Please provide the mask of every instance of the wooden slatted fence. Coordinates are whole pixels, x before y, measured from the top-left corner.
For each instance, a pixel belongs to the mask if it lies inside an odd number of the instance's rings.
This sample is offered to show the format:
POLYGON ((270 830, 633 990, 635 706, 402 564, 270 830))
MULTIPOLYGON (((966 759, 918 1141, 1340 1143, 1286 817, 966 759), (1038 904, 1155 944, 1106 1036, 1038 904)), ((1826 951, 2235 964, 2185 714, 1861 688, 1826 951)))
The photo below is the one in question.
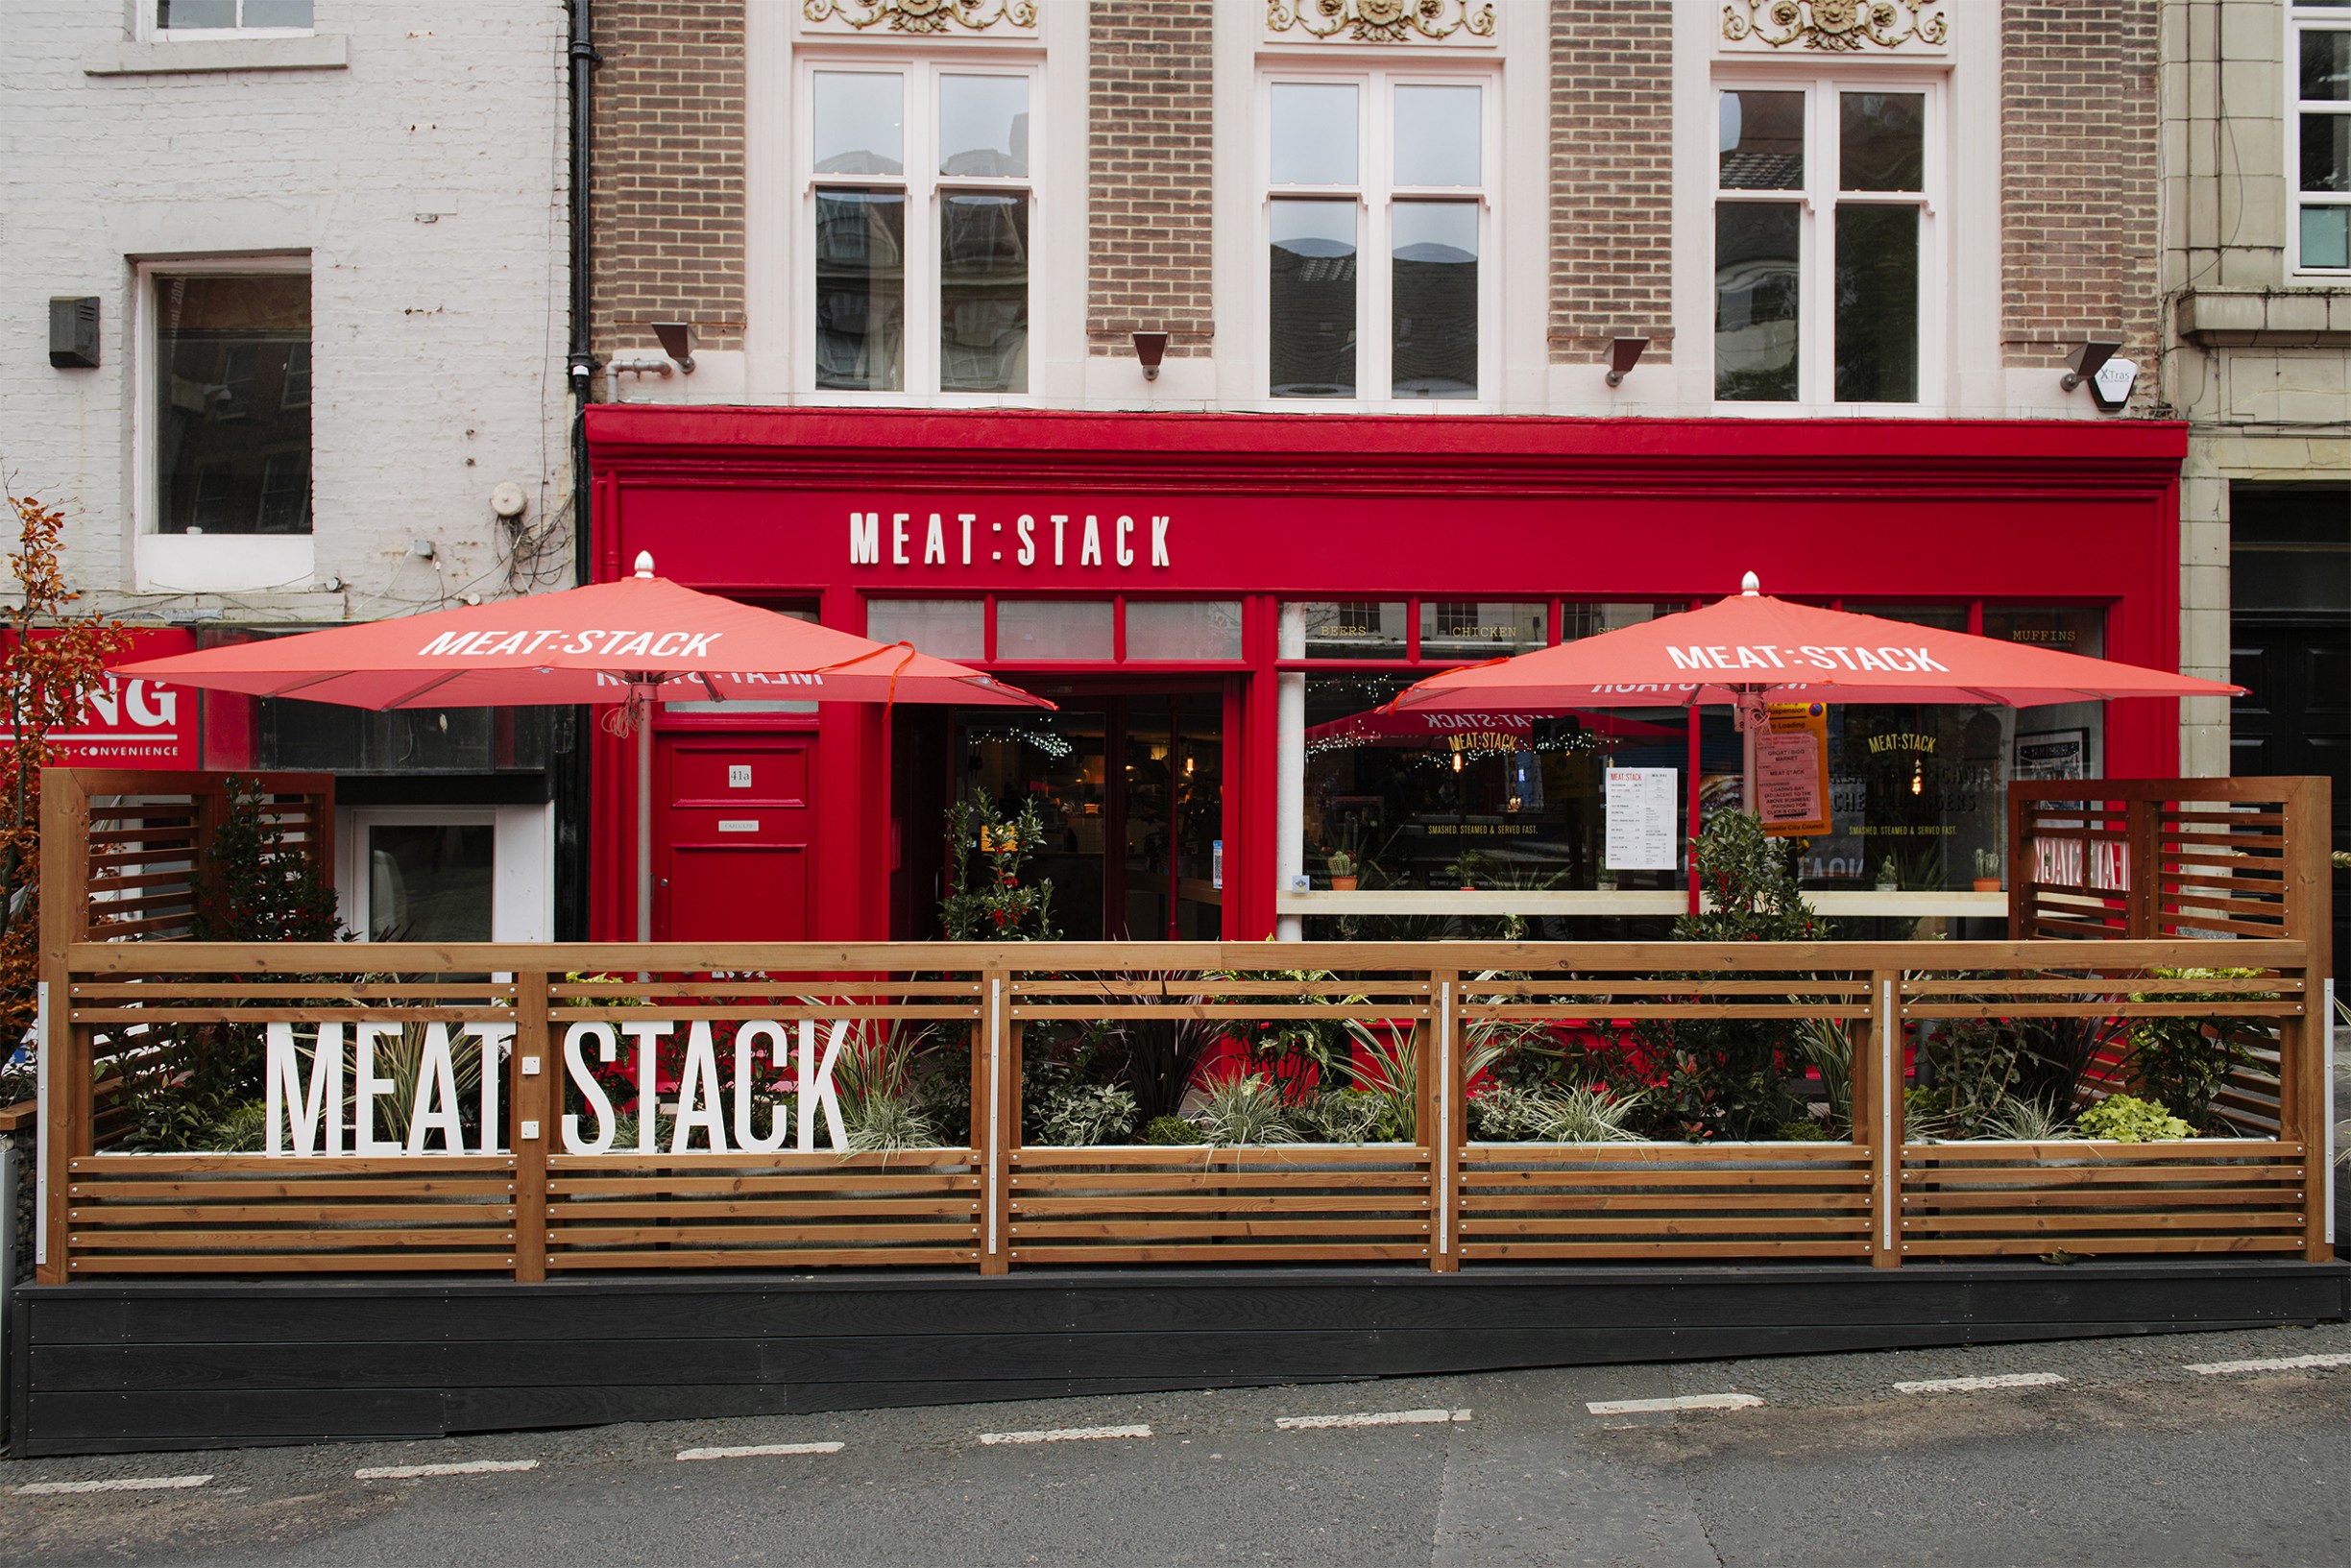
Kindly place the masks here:
MULTIPOLYGON (((400 1145, 388 1107, 364 1158, 319 1156, 325 1122, 305 1125, 311 1156, 74 1151, 60 1168, 46 1267, 53 1273, 498 1268, 527 1279, 580 1271, 909 1266, 1009 1268, 1087 1264, 1420 1263, 1437 1269, 1560 1260, 1917 1259, 2004 1252, 2309 1251, 2319 1202, 2303 1159, 2309 953, 2299 942, 1303 946, 1283 953, 1308 978, 1251 973, 1264 950, 1246 946, 610 948, 79 944, 68 951, 64 1044, 86 1064, 130 1031, 252 1041, 273 1022, 303 1047, 334 1025, 347 1085, 358 1081, 360 1024, 375 1024, 375 1050, 410 1052, 436 1027, 487 1079, 463 1091, 462 1126, 426 1131, 420 1098, 400 1145), (1907 1132, 1900 1094, 1921 1027, 1972 1019, 2106 1020, 2217 1015, 2268 1026, 2282 1080, 2256 1059, 2242 1075, 2276 1118, 2282 1136, 2166 1145, 1931 1143, 1907 1132), (1403 1143, 1045 1147, 1023 1139, 1022 1058, 1057 1029, 1225 1031, 1269 1019, 1341 1023, 1395 1055, 1412 1124, 1403 1143), (1493 1038, 1514 1031, 1579 1049, 1686 1019, 1829 1029, 1850 1049, 1850 1082, 1800 1081, 1854 1107, 1850 1139, 1824 1143, 1491 1144, 1466 1138, 1467 1099, 1493 1038), (833 1151, 816 1098, 800 1108, 818 1147, 800 1148, 789 1114, 734 1099, 754 1039, 778 1091, 792 1088, 785 1064, 896 1044, 972 1091, 969 1122, 939 1146, 833 1151), (2222 957, 2262 972, 2236 981, 2150 979, 2156 961, 2214 968, 2222 957), (639 1071, 658 1075, 655 1128, 626 1126, 639 1071)), ((362 1147, 351 1095, 333 1116, 346 1149, 362 1147)), ((311 1055, 275 1072, 322 1071, 311 1055)))

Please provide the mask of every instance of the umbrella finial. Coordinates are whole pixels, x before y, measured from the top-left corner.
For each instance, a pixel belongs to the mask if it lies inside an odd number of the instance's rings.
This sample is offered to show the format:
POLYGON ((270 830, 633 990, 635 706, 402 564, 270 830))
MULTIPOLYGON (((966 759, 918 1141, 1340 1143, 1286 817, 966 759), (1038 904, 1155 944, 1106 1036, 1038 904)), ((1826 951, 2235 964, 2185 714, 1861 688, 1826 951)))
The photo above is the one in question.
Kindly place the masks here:
POLYGON ((653 558, 649 551, 639 551, 634 566, 634 573, 637 578, 649 579, 655 575, 653 558))
MULTIPOLYGON (((1742 578, 1742 596, 1756 596, 1759 594, 1759 580, 1757 574, 1752 570, 1745 573, 1742 578)), ((647 562, 647 558, 640 556, 641 572, 647 562)))

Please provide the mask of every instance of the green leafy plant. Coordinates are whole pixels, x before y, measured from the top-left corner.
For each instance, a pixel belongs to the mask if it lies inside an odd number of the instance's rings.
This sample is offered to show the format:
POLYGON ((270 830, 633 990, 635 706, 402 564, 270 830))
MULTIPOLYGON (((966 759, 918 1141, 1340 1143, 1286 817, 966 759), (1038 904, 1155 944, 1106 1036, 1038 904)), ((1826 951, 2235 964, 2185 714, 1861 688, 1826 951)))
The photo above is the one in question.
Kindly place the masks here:
POLYGON ((237 942, 322 942, 342 939, 335 893, 315 855, 315 844, 291 841, 281 827, 275 805, 258 779, 229 777, 226 790, 206 853, 196 867, 193 932, 197 940, 237 942))
POLYGON ((207 1130, 203 1144, 210 1150, 222 1152, 259 1152, 265 1149, 268 1124, 266 1101, 251 1100, 235 1105, 213 1122, 207 1130))
MULTIPOLYGON (((1354 1037, 1345 1020, 1277 1017, 1224 1024, 1224 1033, 1246 1048, 1252 1065, 1270 1073, 1291 1098, 1310 1080, 1328 1085, 1348 1054, 1354 1037)), ((1236 1004, 1301 1000, 1331 1006, 1360 1006, 1366 999, 1350 993, 1333 973, 1314 970, 1214 971, 1203 977, 1208 981, 1276 982, 1300 987, 1296 996, 1226 995, 1217 1001, 1236 1004), (1329 985, 1327 992, 1308 988, 1329 985)))
POLYGON ((1024 884, 1021 875, 1044 839, 1043 818, 1033 798, 1024 802, 1019 812, 1006 816, 996 798, 978 789, 946 811, 948 852, 946 857, 947 892, 941 903, 942 929, 950 941, 1050 940, 1056 934, 1050 917, 1052 884, 1047 879, 1024 884))
MULTIPOLYGON (((1635 1032, 1664 1073, 1657 1106, 1662 1119, 1685 1136, 1698 1140, 1763 1138, 1804 1110, 1789 1087, 1788 1067, 1800 1051, 1799 1031, 1781 1020, 1698 1019, 1643 1020, 1635 1032)), ((1829 936, 1829 927, 1810 907, 1801 891, 1789 844, 1766 836, 1759 816, 1722 810, 1708 821, 1695 846, 1698 875, 1708 902, 1699 913, 1680 916, 1673 927, 1676 940, 1711 943, 1820 941, 1829 936)))
MULTIPOLYGON (((2125 1067, 2134 1089, 2161 1102, 2196 1129, 2211 1130, 2218 1123, 2212 1102, 2234 1071, 2252 1061, 2254 1050, 2269 1039, 2265 1022, 2254 1018, 2215 1015, 2204 1017, 2145 1017, 2129 1021, 2125 1067)), ((2250 992, 2133 993, 2133 1001, 2193 1002, 2242 1002, 2275 1001, 2275 993, 2250 992)), ((2184 980, 2258 978, 2265 971, 2248 968, 2212 969, 2157 967, 2151 972, 2156 977, 2184 980)))
POLYGON ((2125 1143, 2136 1143, 2194 1137, 2194 1129, 2185 1121, 2170 1114, 2166 1106, 2128 1095, 2114 1095, 2083 1113, 2077 1122, 2083 1137, 2125 1143))
POLYGON ((1807 1064, 1817 1072, 1832 1127, 1851 1127, 1854 1039, 1846 1020, 1812 1018, 1800 1021, 1793 1032, 1793 1043, 1807 1064))
POLYGON ((1835 1141, 1836 1134, 1818 1121, 1806 1118, 1782 1122, 1777 1129, 1779 1141, 1802 1143, 1823 1143, 1835 1141))
MULTIPOLYGON (((1418 1138, 1418 1053, 1409 1033, 1359 1025, 1354 1030, 1355 1051, 1342 1066, 1354 1088, 1377 1098, 1383 1106, 1386 1122, 1399 1141, 1412 1141, 1418 1138)), ((1481 1042, 1466 1040, 1462 1055, 1462 1082, 1474 1082, 1491 1070, 1502 1055, 1502 1047, 1490 1040, 1481 1042)))
POLYGON ((1299 1143, 1298 1132, 1289 1122, 1278 1089, 1264 1079, 1237 1074, 1213 1087, 1192 1118, 1209 1144, 1231 1146, 1257 1146, 1299 1143))
POLYGON ((1207 1142, 1206 1137, 1195 1123, 1176 1115, 1163 1115, 1151 1120, 1144 1127, 1143 1140, 1146 1145, 1159 1146, 1197 1146, 1207 1142))
POLYGON ((1472 1135, 1484 1141, 1588 1144, 1638 1141, 1639 1135, 1626 1126, 1647 1097, 1640 1093, 1619 1097, 1601 1084, 1577 1084, 1555 1091, 1528 1090, 1499 1086, 1470 1098, 1467 1109, 1472 1135))
POLYGON ((1129 1142, 1137 1116, 1137 1101, 1131 1091, 1120 1085, 1070 1084, 1057 1089, 1044 1099, 1037 1143, 1059 1146, 1096 1146, 1129 1142))
POLYGON ((1995 1138, 2022 1142, 2044 1142, 2076 1140, 2082 1136, 2062 1112, 2047 1102, 2031 1099, 2011 1099, 1995 1115, 1986 1119, 1982 1126, 1985 1135, 1995 1138))
POLYGON ((902 1096, 874 1097, 860 1104, 853 1113, 844 1105, 844 1129, 849 1148, 860 1152, 935 1147, 939 1141, 935 1130, 902 1096))
MULTIPOLYGON (((1024 1079, 1041 1072, 1040 1088, 1056 1073, 1069 1081, 1105 1081, 1123 1084, 1135 1098, 1137 1119, 1144 1122, 1179 1113, 1208 1053, 1217 1046, 1226 1025, 1179 1012, 1145 1014, 1130 1010, 1097 1018, 1063 1036, 1024 1064, 1024 1079)), ((1133 972, 1102 977, 1140 985, 1157 993, 1153 1000, 1170 1003, 1201 1003, 1211 999, 1191 989, 1205 982, 1184 973, 1133 972)), ((1044 1103, 1039 1098, 1030 1123, 1040 1125, 1044 1103)))
POLYGON ((1498 1084, 1469 1098, 1466 1107, 1467 1124, 1473 1140, 1507 1143, 1545 1141, 1549 1101, 1543 1090, 1498 1084))
POLYGON ((1918 1051, 1942 1098, 1943 1134, 1965 1139, 1980 1135, 1987 1120, 2000 1113, 2020 1085, 2024 1050, 2023 1040, 2000 1019, 1950 1020, 1947 1026, 1922 1039, 1918 1051))
POLYGON ((1380 1097, 1355 1088, 1321 1092, 1289 1112, 1293 1122, 1303 1136, 1317 1142, 1335 1144, 1381 1143, 1397 1141, 1388 1103, 1380 1097))

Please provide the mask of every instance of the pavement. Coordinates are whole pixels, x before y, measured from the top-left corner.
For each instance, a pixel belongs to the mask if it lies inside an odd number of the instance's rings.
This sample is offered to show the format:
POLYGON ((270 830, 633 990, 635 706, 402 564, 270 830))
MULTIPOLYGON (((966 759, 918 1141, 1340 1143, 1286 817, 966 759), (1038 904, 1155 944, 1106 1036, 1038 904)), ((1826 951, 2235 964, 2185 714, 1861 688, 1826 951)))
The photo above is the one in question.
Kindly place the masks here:
POLYGON ((2351 1564, 2351 1325, 1727 1362, 1555 1369, 1440 1378, 609 1427, 432 1441, 0 1462, 0 1564, 351 1565, 882 1564, 1027 1565, 1280 1564, 1714 1568, 1770 1565, 2169 1565, 2351 1564))

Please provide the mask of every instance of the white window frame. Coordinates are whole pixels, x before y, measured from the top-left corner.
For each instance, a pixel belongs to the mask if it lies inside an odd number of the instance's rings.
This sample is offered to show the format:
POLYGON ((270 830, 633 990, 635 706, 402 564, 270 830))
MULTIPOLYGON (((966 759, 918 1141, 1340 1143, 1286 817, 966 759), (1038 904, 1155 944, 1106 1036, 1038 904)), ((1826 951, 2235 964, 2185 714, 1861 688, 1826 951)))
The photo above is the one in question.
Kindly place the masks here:
POLYGON ((497 943, 552 941, 553 806, 549 803, 519 806, 354 806, 338 808, 336 814, 336 885, 340 918, 346 929, 367 941, 372 920, 368 832, 374 826, 494 826, 492 938, 497 943))
POLYGON ((133 0, 139 24, 138 37, 161 42, 316 36, 317 0, 313 0, 313 21, 310 27, 249 27, 242 25, 246 0, 237 0, 239 25, 223 28, 167 28, 160 24, 160 0, 133 0))
POLYGON ((320 525, 317 496, 319 440, 315 348, 318 330, 316 277, 311 253, 283 251, 154 258, 137 262, 133 270, 129 326, 133 365, 132 389, 133 576, 139 592, 235 592, 306 586, 315 572, 315 541, 320 525), (312 279, 311 433, 310 437, 311 531, 301 534, 168 534, 161 531, 157 420, 160 353, 155 331, 160 318, 155 293, 158 277, 201 273, 290 273, 312 279))
POLYGON ((1950 207, 1947 79, 1939 72, 1793 73, 1745 68, 1717 71, 1709 84, 1704 259, 1708 396, 1717 416, 1782 416, 1789 411, 1877 417, 1937 415, 1945 402, 1950 277, 1942 218, 1950 207), (1800 205, 1800 308, 1798 391, 1793 400, 1724 400, 1714 397, 1713 330, 1717 208, 1730 203, 1800 205), (1838 401, 1834 396, 1834 212, 1839 204, 1916 206, 1920 211, 1916 400, 1909 402, 1838 401), (1921 192, 1840 192, 1839 109, 1843 92, 1923 93, 1924 168, 1921 192), (1719 161, 1721 95, 1729 91, 1806 93, 1805 184, 1792 190, 1722 189, 1719 161))
POLYGON ((1502 260, 1496 196, 1499 186, 1500 72, 1493 65, 1450 70, 1440 65, 1318 70, 1267 61, 1260 69, 1255 89, 1257 229, 1252 277, 1264 332, 1254 348, 1254 394, 1270 407, 1290 413, 1321 410, 1456 413, 1494 413, 1501 386, 1500 307, 1502 260), (1393 397, 1391 207, 1417 200, 1478 205, 1478 388, 1470 399, 1393 397), (1281 200, 1340 202, 1351 197, 1357 213, 1356 398, 1273 398, 1271 376, 1272 205, 1281 200), (1393 184, 1394 93, 1398 86, 1479 86, 1480 90, 1480 184, 1473 186, 1403 187, 1393 184), (1293 84, 1347 84, 1358 88, 1358 179, 1352 185, 1275 184, 1272 180, 1272 87, 1293 84))
POLYGON ((1042 64, 1037 57, 958 52, 937 56, 803 50, 796 60, 794 112, 795 218, 788 261, 794 277, 793 384, 808 400, 824 404, 991 406, 1035 401, 1042 362, 1039 350, 1040 302, 1053 298, 1057 277, 1046 228, 1045 171, 1050 146, 1042 64), (819 187, 898 188, 906 193, 905 362, 903 386, 879 392, 816 387, 815 193, 819 187), (941 189, 1020 192, 1029 198, 1028 390, 1021 392, 942 392, 939 387, 940 287, 938 249, 941 189), (813 169, 814 76, 832 72, 899 75, 904 83, 906 171, 900 176, 821 176, 813 169), (1026 178, 943 176, 936 171, 938 79, 948 75, 1020 77, 1028 82, 1030 173, 1026 178))
POLYGON ((2351 32, 2351 7, 2295 6, 2291 9, 2285 55, 2287 75, 2284 95, 2285 168, 2290 195, 2286 247, 2289 276, 2325 281, 2339 281, 2351 277, 2351 267, 2319 267, 2305 264, 2301 256, 2303 208, 2314 206, 2351 209, 2351 191, 2337 193, 2307 193, 2301 189, 2301 140, 2303 116, 2311 113, 2351 115, 2351 100, 2302 100, 2300 96, 2301 36, 2310 32, 2351 32))

